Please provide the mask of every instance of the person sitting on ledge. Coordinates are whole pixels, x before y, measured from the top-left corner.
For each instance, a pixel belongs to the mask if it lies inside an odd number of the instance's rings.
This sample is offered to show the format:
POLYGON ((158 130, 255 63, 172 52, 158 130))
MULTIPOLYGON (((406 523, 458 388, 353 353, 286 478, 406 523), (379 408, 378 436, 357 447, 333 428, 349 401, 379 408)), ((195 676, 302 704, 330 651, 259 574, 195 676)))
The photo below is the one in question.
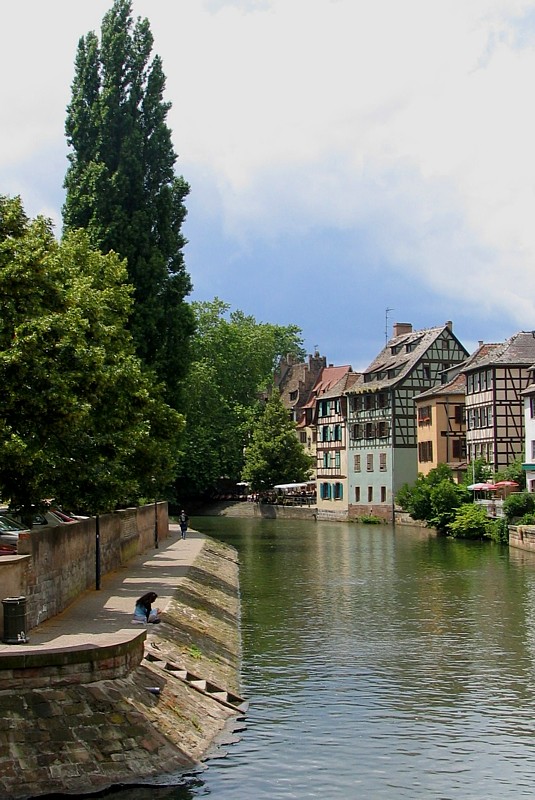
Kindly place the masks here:
POLYGON ((146 623, 152 623, 156 624, 160 622, 160 609, 152 609, 152 603, 154 603, 158 595, 154 592, 148 592, 137 600, 135 606, 133 622, 146 623))

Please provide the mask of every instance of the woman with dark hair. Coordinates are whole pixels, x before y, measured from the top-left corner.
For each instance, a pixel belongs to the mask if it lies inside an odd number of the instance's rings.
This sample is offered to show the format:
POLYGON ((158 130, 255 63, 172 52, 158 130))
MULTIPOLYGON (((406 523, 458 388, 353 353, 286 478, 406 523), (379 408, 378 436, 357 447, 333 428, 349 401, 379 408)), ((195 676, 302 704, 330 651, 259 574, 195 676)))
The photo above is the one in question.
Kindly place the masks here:
POLYGON ((148 592, 141 597, 136 601, 134 615, 134 621, 146 623, 160 623, 160 609, 152 609, 152 603, 154 603, 158 595, 154 592, 148 592))

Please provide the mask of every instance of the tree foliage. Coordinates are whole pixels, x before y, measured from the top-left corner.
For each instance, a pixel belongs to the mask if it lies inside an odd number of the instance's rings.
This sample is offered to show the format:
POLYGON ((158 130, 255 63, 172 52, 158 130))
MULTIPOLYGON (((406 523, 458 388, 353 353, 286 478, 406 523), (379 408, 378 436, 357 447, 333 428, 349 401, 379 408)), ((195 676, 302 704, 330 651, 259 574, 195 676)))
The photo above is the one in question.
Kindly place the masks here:
POLYGON ((456 510, 463 504, 470 500, 470 493, 465 486, 454 483, 451 469, 445 464, 439 464, 436 468, 432 469, 427 476, 420 475, 413 485, 406 484, 401 488, 396 497, 396 502, 416 520, 424 521, 443 532, 447 531, 456 514, 456 510))
POLYGON ((491 527, 494 523, 487 518, 486 510, 483 506, 472 503, 466 503, 457 508, 454 519, 451 520, 448 526, 448 533, 454 538, 474 539, 491 538, 491 527))
POLYGON ((182 225, 186 214, 184 200, 190 190, 187 183, 173 172, 176 158, 166 120, 170 105, 163 100, 165 81, 161 60, 157 55, 151 59, 153 40, 148 20, 132 19, 130 0, 116 0, 102 22, 100 39, 92 32, 81 38, 77 50, 71 101, 68 107, 66 125, 70 164, 65 178, 66 198, 63 213, 65 230, 85 229, 93 246, 105 253, 114 251, 127 260, 128 278, 134 287, 134 305, 129 323, 138 355, 155 370, 168 388, 168 396, 176 406, 179 402, 181 381, 189 364, 189 341, 194 329, 193 314, 185 299, 191 291, 191 282, 184 263, 182 225))
POLYGON ((295 424, 289 417, 278 391, 274 390, 266 403, 264 411, 253 430, 251 441, 246 448, 245 463, 242 476, 245 481, 249 482, 252 490, 258 492, 269 490, 279 483, 289 483, 306 481, 310 476, 315 460, 306 453, 297 438, 295 424))
POLYGON ((503 502, 503 511, 510 525, 516 520, 534 512, 535 510, 535 497, 532 493, 526 492, 516 492, 509 495, 503 502))
POLYGON ((462 483, 464 485, 470 485, 476 483, 487 482, 492 480, 493 476, 493 471, 491 466, 486 459, 480 457, 470 462, 469 469, 466 470, 462 483))
POLYGON ((240 311, 231 311, 229 305, 217 298, 212 301, 192 303, 196 321, 196 333, 192 341, 192 365, 185 384, 185 406, 187 425, 178 481, 180 494, 200 494, 215 487, 222 477, 238 482, 243 466, 243 453, 253 422, 259 411, 260 392, 266 389, 281 355, 290 352, 302 356, 302 342, 299 329, 295 326, 281 326, 259 322, 240 311))
POLYGON ((178 435, 184 423, 180 415, 163 402, 161 388, 135 355, 131 337, 125 326, 132 302, 124 265, 115 254, 103 255, 91 249, 86 233, 78 231, 67 234, 60 244, 55 240, 50 223, 41 217, 31 222, 25 215, 20 200, 0 197, 0 489, 3 499, 25 510, 51 496, 69 506, 95 511, 109 510, 117 504, 155 491, 149 482, 153 476, 160 486, 173 479, 178 435))
POLYGON ((503 470, 495 474, 495 478, 496 482, 501 481, 515 481, 521 490, 525 490, 526 486, 526 474, 522 467, 522 459, 518 458, 512 462, 503 470))

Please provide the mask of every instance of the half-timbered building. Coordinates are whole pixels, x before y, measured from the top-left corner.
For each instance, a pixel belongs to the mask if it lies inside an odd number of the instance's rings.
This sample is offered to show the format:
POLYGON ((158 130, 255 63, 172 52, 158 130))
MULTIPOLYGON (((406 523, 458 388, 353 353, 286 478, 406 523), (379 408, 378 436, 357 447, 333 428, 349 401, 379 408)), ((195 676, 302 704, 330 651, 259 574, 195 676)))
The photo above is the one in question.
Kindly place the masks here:
POLYGON ((348 513, 352 518, 372 514, 387 520, 393 519, 396 493, 405 482, 411 483, 417 478, 417 422, 414 397, 440 382, 441 374, 448 368, 465 360, 469 354, 453 333, 451 321, 442 326, 414 331, 411 324, 395 323, 392 338, 377 357, 364 372, 361 379, 348 392, 348 488, 349 494, 348 513))
POLYGON ((491 348, 485 357, 463 368, 466 378, 467 457, 469 461, 482 458, 490 464, 494 472, 502 470, 519 458, 524 458, 525 435, 524 430, 524 405, 523 392, 530 383, 530 371, 535 359, 535 335, 531 332, 519 332, 503 343, 491 348))
MULTIPOLYGON (((308 400, 300 408, 297 420, 297 434, 307 454, 313 457, 316 465, 318 432, 317 427, 317 412, 316 407, 317 399, 333 388, 347 373, 352 371, 350 365, 340 366, 329 365, 323 367, 317 376, 315 382, 309 392, 308 400)), ((315 468, 312 478, 316 478, 315 468)))
POLYGON ((280 393, 283 404, 288 410, 290 418, 297 423, 301 417, 301 411, 308 401, 314 386, 326 365, 326 358, 315 351, 315 355, 309 355, 307 361, 301 362, 291 354, 282 358, 274 375, 274 385, 280 393))
POLYGON ((524 458, 522 467, 525 472, 526 482, 526 488, 528 492, 535 493, 535 365, 533 365, 530 371, 530 381, 527 387, 522 393, 524 401, 524 423, 525 435, 524 458))
POLYGON ((417 426, 418 474, 426 475, 440 464, 447 464, 451 469, 455 481, 462 482, 467 470, 466 429, 466 378, 464 371, 468 365, 475 365, 498 345, 479 343, 478 349, 464 361, 446 370, 441 377, 441 383, 422 393, 415 396, 417 426))
POLYGON ((316 428, 316 490, 318 519, 347 519, 348 503, 347 441, 347 396, 343 393, 353 386, 359 375, 351 372, 350 368, 344 368, 348 371, 334 385, 318 394, 315 401, 314 416, 316 428))

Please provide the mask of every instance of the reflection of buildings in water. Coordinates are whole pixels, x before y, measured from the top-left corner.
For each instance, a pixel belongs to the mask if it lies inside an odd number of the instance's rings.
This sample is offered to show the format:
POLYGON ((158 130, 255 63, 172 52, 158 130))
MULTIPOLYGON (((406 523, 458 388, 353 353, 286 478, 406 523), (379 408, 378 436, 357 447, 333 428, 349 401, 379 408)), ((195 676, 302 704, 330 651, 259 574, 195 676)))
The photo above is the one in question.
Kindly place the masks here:
POLYGON ((509 563, 522 570, 523 570, 525 581, 525 594, 523 600, 523 605, 525 616, 525 645, 530 655, 533 667, 535 668, 535 552, 520 549, 513 547, 509 547, 508 558, 509 563))

